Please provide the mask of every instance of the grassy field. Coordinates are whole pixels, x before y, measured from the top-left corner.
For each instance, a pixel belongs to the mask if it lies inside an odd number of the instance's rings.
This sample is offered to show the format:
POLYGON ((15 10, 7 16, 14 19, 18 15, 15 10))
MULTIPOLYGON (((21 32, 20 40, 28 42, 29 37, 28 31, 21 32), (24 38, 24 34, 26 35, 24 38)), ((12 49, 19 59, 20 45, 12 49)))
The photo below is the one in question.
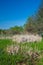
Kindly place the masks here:
POLYGON ((31 43, 32 42, 29 43, 27 42, 23 43, 19 43, 21 44, 11 41, 13 40, 7 40, 9 39, 6 40, 5 38, 4 40, 0 40, 0 65, 43 65, 43 39, 41 42, 37 42, 31 43), (14 56, 13 54, 9 54, 5 51, 7 46, 10 45, 19 46, 20 48, 17 54, 15 52, 14 56), (34 57, 34 53, 37 52, 38 57, 32 58, 34 57), (33 56, 32 57, 31 52, 29 56, 28 52, 29 51, 33 52, 33 56))

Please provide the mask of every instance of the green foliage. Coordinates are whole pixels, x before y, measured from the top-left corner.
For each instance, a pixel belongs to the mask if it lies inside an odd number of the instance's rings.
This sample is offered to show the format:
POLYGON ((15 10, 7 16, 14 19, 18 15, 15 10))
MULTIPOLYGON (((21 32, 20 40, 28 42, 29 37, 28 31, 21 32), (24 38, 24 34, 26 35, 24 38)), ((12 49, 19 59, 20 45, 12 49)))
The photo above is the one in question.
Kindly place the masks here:
POLYGON ((21 27, 18 26, 16 26, 9 29, 14 33, 12 34, 19 34, 23 32, 23 27, 19 26, 21 27))
POLYGON ((1 30, 0 28, 0 35, 7 35, 5 36, 9 35, 20 34, 24 33, 23 32, 23 27, 21 26, 16 26, 14 27, 9 28, 11 29, 5 30, 1 30))

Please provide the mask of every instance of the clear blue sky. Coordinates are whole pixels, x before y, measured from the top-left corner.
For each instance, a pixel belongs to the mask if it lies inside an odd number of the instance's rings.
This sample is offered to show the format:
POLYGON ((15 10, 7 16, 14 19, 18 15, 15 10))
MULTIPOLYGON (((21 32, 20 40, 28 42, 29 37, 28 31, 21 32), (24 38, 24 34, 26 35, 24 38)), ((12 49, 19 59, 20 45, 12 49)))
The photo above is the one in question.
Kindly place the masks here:
POLYGON ((33 13, 34 15, 37 10, 40 4, 41 0, 0 0, 0 28, 5 29, 9 28, 16 25, 20 25, 19 26, 24 24, 26 21, 28 17, 29 16, 33 15, 33 13))

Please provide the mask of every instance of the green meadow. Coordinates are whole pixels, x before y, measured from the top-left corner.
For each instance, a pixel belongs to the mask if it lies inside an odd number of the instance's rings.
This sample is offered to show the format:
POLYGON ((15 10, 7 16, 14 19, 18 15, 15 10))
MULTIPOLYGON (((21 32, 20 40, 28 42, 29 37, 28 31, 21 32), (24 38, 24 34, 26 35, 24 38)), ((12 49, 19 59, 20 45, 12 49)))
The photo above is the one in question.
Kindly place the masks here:
POLYGON ((33 43, 34 42, 27 43, 29 42, 22 43, 18 43, 14 42, 11 40, 5 39, 1 39, 0 42, 0 65, 43 65, 43 40, 40 42, 35 42, 33 43), (6 51, 6 47, 10 45, 19 46, 20 48, 18 52, 19 53, 10 54, 7 52, 6 51), (32 58, 34 57, 34 53, 33 56, 31 54, 31 56, 25 53, 28 51, 30 51, 31 49, 31 52, 35 53, 36 51, 38 56, 39 57, 32 58))

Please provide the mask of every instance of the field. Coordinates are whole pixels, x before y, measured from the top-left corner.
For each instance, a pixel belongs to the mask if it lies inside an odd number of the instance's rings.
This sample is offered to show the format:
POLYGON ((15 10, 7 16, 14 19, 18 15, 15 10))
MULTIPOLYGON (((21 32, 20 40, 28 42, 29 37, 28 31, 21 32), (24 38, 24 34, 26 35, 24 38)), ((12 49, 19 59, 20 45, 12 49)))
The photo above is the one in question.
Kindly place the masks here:
POLYGON ((18 43, 14 42, 11 40, 6 39, 2 39, 2 41, 0 38, 0 65, 43 65, 43 39, 41 42, 37 42, 31 43, 32 42, 28 43, 29 42, 22 43, 18 43), (19 46, 19 48, 18 52, 13 54, 14 53, 8 53, 6 49, 8 45, 9 46, 13 45, 15 46, 13 47, 18 46, 19 46))

